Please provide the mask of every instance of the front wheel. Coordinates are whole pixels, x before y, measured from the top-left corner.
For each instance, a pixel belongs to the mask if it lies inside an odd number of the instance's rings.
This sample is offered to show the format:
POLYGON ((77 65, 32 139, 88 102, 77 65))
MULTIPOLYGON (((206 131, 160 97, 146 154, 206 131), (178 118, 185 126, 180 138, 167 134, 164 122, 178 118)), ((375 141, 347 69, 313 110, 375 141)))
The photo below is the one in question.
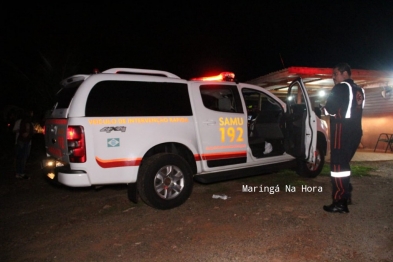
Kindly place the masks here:
POLYGON ((301 160, 298 161, 298 166, 296 171, 299 176, 313 178, 319 175, 321 172, 325 162, 325 155, 323 151, 317 146, 316 154, 315 159, 315 163, 309 163, 305 161, 301 160))
POLYGON ((191 169, 186 161, 179 156, 175 154, 162 153, 153 156, 144 161, 141 166, 139 172, 137 184, 139 194, 142 200, 147 204, 158 209, 170 209, 181 205, 188 199, 191 194, 193 186, 192 173, 191 169))

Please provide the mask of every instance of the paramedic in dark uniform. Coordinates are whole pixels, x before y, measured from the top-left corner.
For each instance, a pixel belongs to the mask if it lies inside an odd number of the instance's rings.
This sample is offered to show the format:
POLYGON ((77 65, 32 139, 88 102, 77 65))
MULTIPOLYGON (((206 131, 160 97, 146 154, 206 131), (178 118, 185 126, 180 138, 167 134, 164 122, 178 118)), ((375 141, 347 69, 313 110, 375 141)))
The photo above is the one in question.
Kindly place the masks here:
POLYGON ((351 69, 349 65, 345 63, 341 63, 333 68, 333 80, 335 85, 331 91, 324 108, 326 115, 330 115, 330 146, 331 154, 330 165, 332 188, 332 193, 333 203, 322 208, 328 212, 348 213, 349 211, 347 206, 351 200, 351 192, 352 188, 350 182, 351 169, 350 168, 350 162, 356 151, 360 143, 362 135, 362 115, 365 99, 364 91, 361 87, 357 86, 351 78, 351 69))

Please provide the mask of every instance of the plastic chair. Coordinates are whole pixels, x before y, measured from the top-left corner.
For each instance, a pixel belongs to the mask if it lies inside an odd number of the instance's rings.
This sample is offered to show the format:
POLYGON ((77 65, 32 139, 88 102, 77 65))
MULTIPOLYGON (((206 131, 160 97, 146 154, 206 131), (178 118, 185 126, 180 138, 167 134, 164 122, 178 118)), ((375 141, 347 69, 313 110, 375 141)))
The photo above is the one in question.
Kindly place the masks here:
POLYGON ((390 151, 393 151, 393 147, 392 149, 393 143, 393 134, 385 133, 381 133, 379 136, 375 146, 374 151, 375 152, 379 142, 383 142, 387 143, 385 150, 385 154, 390 146, 390 151))

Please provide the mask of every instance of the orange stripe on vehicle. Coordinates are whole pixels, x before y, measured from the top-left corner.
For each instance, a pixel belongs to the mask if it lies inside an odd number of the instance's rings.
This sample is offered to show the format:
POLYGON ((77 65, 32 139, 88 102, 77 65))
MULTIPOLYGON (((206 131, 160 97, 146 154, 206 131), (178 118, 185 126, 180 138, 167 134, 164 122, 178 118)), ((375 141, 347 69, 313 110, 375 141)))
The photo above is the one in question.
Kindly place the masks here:
POLYGON ((119 159, 114 159, 104 160, 97 157, 95 157, 97 162, 100 167, 105 168, 123 167, 130 166, 139 166, 142 160, 142 158, 129 159, 125 158, 119 159))
POLYGON ((201 160, 201 155, 199 154, 195 154, 194 157, 195 161, 201 161, 202 159, 201 160))
POLYGON ((241 151, 237 152, 224 152, 208 154, 203 154, 202 157, 203 160, 211 160, 226 159, 244 157, 246 157, 247 153, 246 151, 241 151))

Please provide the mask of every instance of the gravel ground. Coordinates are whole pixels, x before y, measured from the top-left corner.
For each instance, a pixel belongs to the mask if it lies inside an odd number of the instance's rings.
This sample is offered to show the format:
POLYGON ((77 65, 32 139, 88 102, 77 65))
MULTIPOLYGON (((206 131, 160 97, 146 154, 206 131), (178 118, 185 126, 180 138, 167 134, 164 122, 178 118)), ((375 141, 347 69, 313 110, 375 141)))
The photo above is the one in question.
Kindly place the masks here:
POLYGON ((278 173, 206 185, 196 184, 189 200, 178 208, 164 211, 151 208, 142 203, 134 204, 128 201, 125 186, 109 186, 98 189, 57 187, 49 185, 41 176, 37 161, 27 167, 33 177, 29 180, 16 180, 13 176, 12 161, 1 165, 0 205, 1 211, 1 233, 0 261, 281 261, 393 261, 393 176, 392 171, 393 161, 357 162, 353 164, 374 167, 371 176, 353 177, 354 195, 349 214, 332 214, 322 211, 322 205, 330 203, 330 177, 320 176, 314 179, 301 179, 294 172, 278 173), (272 187, 279 185, 280 192, 259 192, 260 185, 272 187), (258 187, 258 192, 241 192, 244 185, 258 187), (212 194, 226 194, 229 198, 225 200, 212 198, 212 194), (303 185, 316 189, 312 192, 300 192, 303 185), (297 192, 285 192, 285 186, 295 188, 297 192))

